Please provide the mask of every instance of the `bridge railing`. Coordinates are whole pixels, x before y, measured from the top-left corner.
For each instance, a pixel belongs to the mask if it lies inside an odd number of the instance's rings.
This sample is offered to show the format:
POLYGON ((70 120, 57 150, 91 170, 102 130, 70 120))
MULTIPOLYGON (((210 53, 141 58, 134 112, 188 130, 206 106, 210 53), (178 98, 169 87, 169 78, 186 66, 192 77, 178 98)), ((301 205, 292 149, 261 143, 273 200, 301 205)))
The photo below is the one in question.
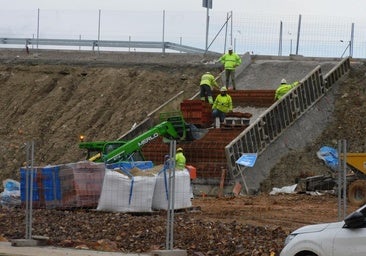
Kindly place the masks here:
POLYGON ((239 166, 236 162, 244 153, 256 153, 259 155, 267 149, 269 145, 275 141, 282 133, 311 108, 316 104, 337 81, 349 71, 350 67, 350 58, 346 58, 341 61, 323 77, 320 65, 314 69, 300 81, 300 84, 287 93, 284 97, 277 101, 263 113, 247 128, 241 134, 225 147, 225 152, 229 171, 234 178, 242 174, 246 167, 239 166))

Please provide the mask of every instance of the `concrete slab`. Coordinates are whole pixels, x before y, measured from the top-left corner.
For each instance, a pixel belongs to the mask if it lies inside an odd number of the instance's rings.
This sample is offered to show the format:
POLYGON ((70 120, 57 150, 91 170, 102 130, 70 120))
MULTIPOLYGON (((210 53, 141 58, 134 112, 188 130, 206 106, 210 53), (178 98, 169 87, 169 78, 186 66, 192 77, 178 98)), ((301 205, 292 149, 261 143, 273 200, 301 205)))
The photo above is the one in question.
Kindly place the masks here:
POLYGON ((187 256, 187 254, 186 250, 174 249, 176 250, 156 250, 151 252, 151 256, 187 256))
POLYGON ((325 74, 339 62, 339 60, 318 58, 318 59, 302 57, 294 59, 289 57, 285 58, 272 58, 268 57, 266 58, 258 56, 251 56, 251 63, 242 70, 237 69, 236 76, 236 83, 237 89, 246 90, 259 89, 263 90, 268 89, 276 89, 279 85, 282 78, 284 78, 290 83, 301 80, 303 78, 315 68, 319 65, 322 69, 322 73, 325 74))
POLYGON ((0 255, 3 256, 51 256, 49 255, 56 256, 66 256, 64 255, 73 256, 149 256, 152 254, 146 253, 142 254, 138 253, 130 253, 112 252, 108 252, 82 249, 62 248, 50 246, 44 246, 40 247, 36 246, 24 246, 20 247, 12 246, 10 242, 0 242, 0 255))
POLYGON ((41 246, 45 246, 47 243, 48 242, 44 240, 26 239, 16 239, 11 241, 11 245, 17 247, 28 247, 41 246))

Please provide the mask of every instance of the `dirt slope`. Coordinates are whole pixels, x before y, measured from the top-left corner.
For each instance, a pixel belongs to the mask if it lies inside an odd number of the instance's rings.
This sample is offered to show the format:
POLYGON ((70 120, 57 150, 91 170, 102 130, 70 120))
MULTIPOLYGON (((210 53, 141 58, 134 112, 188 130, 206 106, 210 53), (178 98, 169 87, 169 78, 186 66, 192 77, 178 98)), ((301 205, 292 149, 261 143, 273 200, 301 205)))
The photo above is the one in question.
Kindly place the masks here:
POLYGON ((155 54, 142 56, 133 53, 114 56, 109 53, 101 54, 95 54, 44 52, 28 55, 22 52, 7 52, 1 51, 0 78, 0 118, 2 122, 0 129, 0 140, 2 144, 0 148, 0 179, 11 178, 18 179, 19 168, 26 160, 25 142, 34 140, 35 144, 35 165, 40 166, 73 162, 85 159, 83 153, 78 147, 78 139, 80 134, 86 135, 86 140, 92 141, 116 139, 131 128, 135 122, 138 123, 144 119, 147 114, 181 91, 185 91, 185 96, 190 97, 199 90, 199 80, 202 73, 214 67, 202 64, 202 57, 189 55, 180 57, 155 54), (144 64, 138 62, 143 60, 144 64))

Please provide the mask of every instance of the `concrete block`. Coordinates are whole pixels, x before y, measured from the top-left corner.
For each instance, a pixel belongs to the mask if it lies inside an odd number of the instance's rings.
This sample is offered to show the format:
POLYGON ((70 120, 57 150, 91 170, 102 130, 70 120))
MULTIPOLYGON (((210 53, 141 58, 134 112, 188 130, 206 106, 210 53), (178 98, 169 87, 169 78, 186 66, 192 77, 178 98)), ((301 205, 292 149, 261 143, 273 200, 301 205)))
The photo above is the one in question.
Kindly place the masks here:
POLYGON ((15 247, 25 247, 40 246, 44 246, 48 244, 49 237, 37 236, 32 236, 32 239, 17 239, 11 240, 11 245, 15 247))
POLYGON ((185 250, 175 249, 173 250, 155 250, 151 252, 151 256, 187 256, 187 251, 185 250))

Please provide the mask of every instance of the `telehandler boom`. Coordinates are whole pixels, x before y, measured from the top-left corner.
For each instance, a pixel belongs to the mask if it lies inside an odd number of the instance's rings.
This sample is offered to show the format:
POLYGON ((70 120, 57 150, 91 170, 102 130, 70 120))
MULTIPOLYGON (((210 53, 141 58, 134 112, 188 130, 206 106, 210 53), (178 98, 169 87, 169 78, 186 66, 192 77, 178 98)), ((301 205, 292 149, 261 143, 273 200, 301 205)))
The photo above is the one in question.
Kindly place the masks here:
POLYGON ((79 148, 87 149, 87 159, 96 162, 104 162, 108 164, 124 161, 142 161, 144 158, 141 152, 141 148, 146 144, 160 136, 162 136, 167 140, 190 141, 201 138, 207 131, 204 129, 199 129, 193 125, 185 123, 185 122, 181 114, 177 114, 174 112, 176 114, 170 114, 168 118, 149 130, 128 141, 119 140, 115 141, 80 142, 79 148))

